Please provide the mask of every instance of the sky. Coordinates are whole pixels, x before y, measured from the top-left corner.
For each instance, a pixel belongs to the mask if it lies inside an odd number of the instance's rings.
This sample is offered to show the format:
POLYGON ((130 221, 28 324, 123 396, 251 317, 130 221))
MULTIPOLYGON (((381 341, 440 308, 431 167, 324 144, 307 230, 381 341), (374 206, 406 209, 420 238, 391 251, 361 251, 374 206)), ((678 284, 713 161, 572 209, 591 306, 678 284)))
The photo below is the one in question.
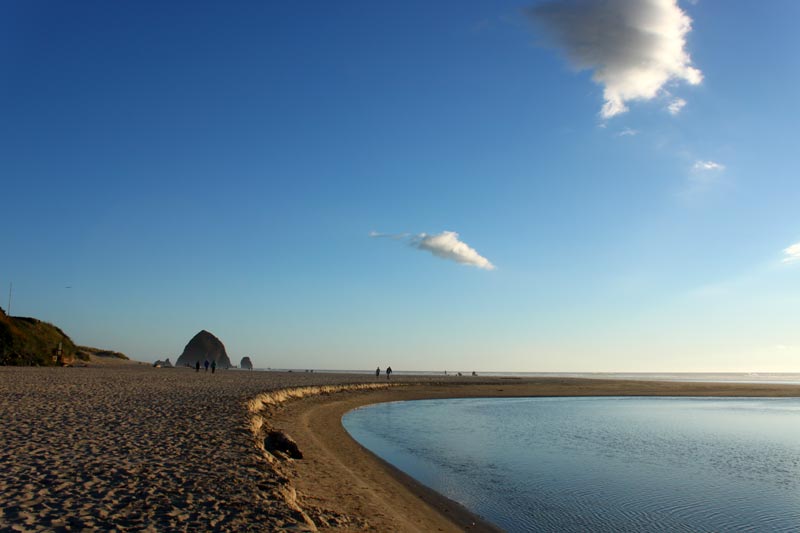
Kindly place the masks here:
POLYGON ((800 165, 797 161, 800 71, 800 4, 794 0, 615 0, 407 2, 140 2, 11 0, 0 4, 0 214, 0 304, 5 310, 12 283, 11 313, 56 323, 78 343, 116 350, 143 361, 177 357, 193 335, 204 328, 222 339, 234 364, 247 355, 261 368, 363 369, 563 372, 800 371, 800 165))

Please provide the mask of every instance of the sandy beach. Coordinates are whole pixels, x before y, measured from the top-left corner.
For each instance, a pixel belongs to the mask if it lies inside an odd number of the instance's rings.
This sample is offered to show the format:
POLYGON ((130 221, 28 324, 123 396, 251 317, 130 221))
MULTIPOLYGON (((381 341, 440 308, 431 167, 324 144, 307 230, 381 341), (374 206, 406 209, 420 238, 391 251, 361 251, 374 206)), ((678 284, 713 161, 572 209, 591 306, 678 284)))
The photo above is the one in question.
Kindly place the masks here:
POLYGON ((800 396, 800 386, 621 381, 548 378, 540 379, 397 377, 390 388, 350 389, 368 384, 386 384, 369 375, 220 371, 214 374, 183 369, 158 369, 132 363, 95 365, 84 368, 0 368, 0 531, 204 531, 489 531, 493 528, 456 504, 423 487, 363 449, 348 436, 340 424, 342 414, 361 405, 385 401, 457 397, 591 395, 800 396), (283 430, 296 441, 304 457, 296 460, 264 450, 264 436, 271 430, 283 430))

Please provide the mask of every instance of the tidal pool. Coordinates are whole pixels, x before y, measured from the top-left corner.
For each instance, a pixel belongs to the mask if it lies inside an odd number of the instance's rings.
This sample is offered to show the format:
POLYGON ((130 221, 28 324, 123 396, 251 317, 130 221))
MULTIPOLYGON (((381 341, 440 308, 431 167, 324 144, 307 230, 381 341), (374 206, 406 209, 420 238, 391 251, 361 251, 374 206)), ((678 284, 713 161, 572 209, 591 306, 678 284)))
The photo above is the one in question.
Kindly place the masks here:
POLYGON ((601 398, 552 398, 427 400, 371 405, 348 413, 342 421, 352 436, 375 454, 422 482, 508 531, 800 531, 800 399, 680 398, 605 397, 601 398))

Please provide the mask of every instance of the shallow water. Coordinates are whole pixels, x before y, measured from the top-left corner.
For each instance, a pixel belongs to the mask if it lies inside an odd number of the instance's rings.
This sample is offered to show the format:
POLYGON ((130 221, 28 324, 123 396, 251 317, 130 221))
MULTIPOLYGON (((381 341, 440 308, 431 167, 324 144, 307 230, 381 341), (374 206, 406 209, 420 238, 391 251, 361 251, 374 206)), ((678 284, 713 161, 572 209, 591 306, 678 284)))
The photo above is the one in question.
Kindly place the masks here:
POLYGON ((509 531, 800 531, 800 399, 638 398, 527 398, 523 399, 466 399, 399 402, 369 406, 346 414, 343 423, 352 436, 375 453, 427 485, 509 531))

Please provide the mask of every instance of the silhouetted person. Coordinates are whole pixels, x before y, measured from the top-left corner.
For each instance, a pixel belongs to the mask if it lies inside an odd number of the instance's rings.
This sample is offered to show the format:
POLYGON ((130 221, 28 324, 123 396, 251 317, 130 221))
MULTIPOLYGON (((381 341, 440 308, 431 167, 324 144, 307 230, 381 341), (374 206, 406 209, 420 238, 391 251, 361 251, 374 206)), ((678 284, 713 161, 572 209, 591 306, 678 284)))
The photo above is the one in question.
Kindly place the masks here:
POLYGON ((205 372, 207 372, 209 367, 209 361, 207 360, 204 361, 204 366, 205 372))
POLYGON ((214 372, 215 374, 216 365, 216 361, 212 361, 211 366, 212 375, 214 372))
POLYGON ((375 372, 376 378, 379 377, 380 373, 380 367, 377 367, 375 372))
POLYGON ((391 373, 393 372, 390 366, 386 368, 386 370, 387 380, 391 379, 390 378, 391 373))
POLYGON ((196 372, 199 372, 200 366, 200 361, 198 360, 195 365, 196 372))

